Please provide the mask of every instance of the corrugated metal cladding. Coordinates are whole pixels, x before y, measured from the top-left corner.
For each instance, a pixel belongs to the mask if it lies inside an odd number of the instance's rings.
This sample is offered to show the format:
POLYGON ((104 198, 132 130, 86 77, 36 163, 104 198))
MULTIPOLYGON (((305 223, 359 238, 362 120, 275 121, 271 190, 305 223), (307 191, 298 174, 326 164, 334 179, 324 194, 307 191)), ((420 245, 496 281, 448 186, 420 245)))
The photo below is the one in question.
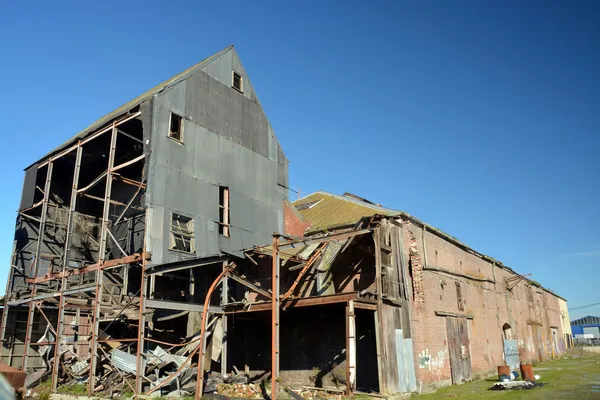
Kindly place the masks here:
MULTIPOLYGON (((147 249, 152 252, 152 264, 176 261, 190 256, 184 253, 169 250, 169 237, 171 216, 173 212, 194 218, 194 229, 196 249, 195 256, 199 257, 227 253, 241 254, 241 250, 257 245, 270 244, 272 232, 281 232, 283 228, 283 200, 288 193, 277 186, 278 181, 287 181, 287 166, 283 173, 280 165, 287 165, 287 161, 271 129, 261 106, 251 99, 199 70, 183 81, 156 95, 154 101, 149 175, 147 249), (231 230, 229 239, 219 234, 219 185, 230 189, 230 216, 231 230), (170 112, 183 116, 183 144, 168 137, 170 112)), ((206 70, 222 78, 231 71, 232 55, 228 53, 208 66, 206 70)))

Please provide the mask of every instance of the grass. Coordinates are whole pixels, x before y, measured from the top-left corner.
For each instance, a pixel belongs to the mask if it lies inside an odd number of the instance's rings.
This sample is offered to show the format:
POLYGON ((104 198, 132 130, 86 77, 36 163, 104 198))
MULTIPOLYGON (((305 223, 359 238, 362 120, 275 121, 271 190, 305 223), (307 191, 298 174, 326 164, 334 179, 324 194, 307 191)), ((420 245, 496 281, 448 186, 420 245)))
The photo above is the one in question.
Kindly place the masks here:
POLYGON ((534 366, 534 373, 541 376, 540 382, 548 383, 544 386, 528 390, 494 391, 489 390, 498 379, 492 378, 482 381, 471 382, 463 385, 446 387, 432 394, 413 395, 423 400, 438 400, 452 398, 477 399, 508 399, 512 400, 519 399, 535 400, 540 399, 575 399, 579 400, 600 399, 600 357, 589 355, 579 358, 568 358, 546 362, 534 366))

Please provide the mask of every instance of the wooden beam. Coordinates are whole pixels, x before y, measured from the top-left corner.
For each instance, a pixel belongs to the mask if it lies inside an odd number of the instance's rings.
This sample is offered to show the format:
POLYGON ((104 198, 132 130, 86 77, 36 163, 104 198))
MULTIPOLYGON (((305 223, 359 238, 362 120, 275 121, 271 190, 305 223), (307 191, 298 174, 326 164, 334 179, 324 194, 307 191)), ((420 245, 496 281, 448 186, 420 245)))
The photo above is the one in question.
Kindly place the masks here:
POLYGON ((262 295, 270 299, 272 298, 271 293, 270 293, 265 290, 264 290, 253 284, 247 280, 231 272, 228 276, 229 277, 235 281, 262 295))

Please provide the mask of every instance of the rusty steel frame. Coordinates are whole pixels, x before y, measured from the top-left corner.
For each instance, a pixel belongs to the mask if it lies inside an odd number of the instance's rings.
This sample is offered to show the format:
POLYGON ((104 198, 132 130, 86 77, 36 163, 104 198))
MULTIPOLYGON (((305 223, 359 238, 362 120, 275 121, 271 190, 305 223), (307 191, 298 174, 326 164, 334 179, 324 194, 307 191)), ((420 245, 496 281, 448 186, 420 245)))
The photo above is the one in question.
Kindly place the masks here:
MULTIPOLYGON (((39 225, 33 263, 29 266, 32 278, 25 277, 26 283, 30 285, 31 294, 27 302, 27 324, 25 334, 22 370, 27 370, 29 353, 33 344, 31 339, 35 313, 37 308, 56 337, 55 341, 47 343, 55 346, 54 361, 51 369, 52 391, 57 389, 60 358, 60 346, 64 322, 64 312, 67 307, 65 295, 67 291, 68 277, 80 275, 91 272, 96 272, 96 295, 92 309, 93 320, 91 336, 92 349, 88 393, 93 395, 95 369, 97 362, 97 350, 99 323, 101 309, 102 277, 104 269, 122 266, 129 268, 129 264, 140 261, 144 264, 151 255, 145 252, 128 255, 122 250, 126 257, 105 261, 105 252, 109 235, 116 242, 113 236, 108 230, 110 205, 113 203, 110 198, 112 180, 117 179, 125 183, 138 186, 137 194, 147 186, 143 183, 122 176, 115 172, 145 159, 145 154, 115 166, 114 161, 118 133, 125 133, 116 129, 117 126, 140 116, 140 111, 117 118, 112 123, 69 147, 47 158, 38 164, 38 169, 47 167, 44 189, 38 188, 43 194, 43 199, 25 210, 19 210, 19 215, 36 221, 39 225), (45 236, 48 214, 50 190, 52 182, 54 162, 75 150, 76 151, 71 194, 66 225, 66 232, 60 272, 54 273, 51 268, 45 276, 39 276, 41 263, 41 249, 45 236), (99 258, 98 262, 83 268, 70 270, 69 266, 73 227, 73 218, 78 196, 100 181, 102 177, 106 177, 106 185, 102 218, 99 258), (78 188, 84 144, 88 143, 111 130, 109 162, 108 169, 83 190, 78 188), (51 324, 41 307, 41 301, 37 300, 38 285, 55 280, 60 280, 58 292, 49 294, 49 296, 58 298, 58 311, 56 325, 51 324), (41 218, 36 218, 23 213, 42 205, 41 218)), ((9 301, 3 310, 0 326, 3 341, 9 312, 9 301)), ((12 264, 5 294, 9 298, 14 275, 12 264)), ((17 256, 14 244, 11 260, 17 256)))
POLYGON ((273 247, 272 264, 272 302, 271 306, 272 316, 272 347, 271 356, 272 360, 271 371, 271 400, 277 400, 279 392, 278 382, 279 384, 279 351, 280 339, 279 335, 280 331, 280 295, 279 291, 280 287, 279 277, 280 271, 279 246, 279 237, 274 234, 272 246, 273 247))
POLYGON ((199 355, 197 371, 196 391, 195 400, 200 400, 202 396, 204 377, 204 365, 206 353, 206 320, 208 315, 211 297, 213 292, 224 276, 232 271, 236 267, 235 263, 231 263, 226 267, 224 267, 222 271, 213 282, 207 292, 204 303, 204 309, 202 314, 201 325, 200 342, 199 346, 201 350, 199 355))
MULTIPOLYGON (((38 230, 38 235, 34 261, 31 267, 34 276, 37 275, 42 242, 45 234, 45 225, 47 217, 48 204, 53 168, 53 163, 49 162, 47 167, 45 184, 44 189, 44 194, 40 219, 40 226, 38 230)), ((26 372, 31 340, 31 333, 33 322, 35 309, 33 305, 34 301, 33 299, 36 293, 36 285, 35 282, 32 286, 32 291, 31 300, 28 305, 28 316, 24 344, 24 349, 22 370, 26 372)), ((8 305, 5 309, 8 310, 8 305)))
POLYGON ((282 300, 288 299, 293 293, 295 289, 305 274, 314 264, 321 254, 324 248, 328 242, 324 242, 324 244, 319 247, 311 257, 305 264, 293 283, 286 293, 282 296, 282 300))

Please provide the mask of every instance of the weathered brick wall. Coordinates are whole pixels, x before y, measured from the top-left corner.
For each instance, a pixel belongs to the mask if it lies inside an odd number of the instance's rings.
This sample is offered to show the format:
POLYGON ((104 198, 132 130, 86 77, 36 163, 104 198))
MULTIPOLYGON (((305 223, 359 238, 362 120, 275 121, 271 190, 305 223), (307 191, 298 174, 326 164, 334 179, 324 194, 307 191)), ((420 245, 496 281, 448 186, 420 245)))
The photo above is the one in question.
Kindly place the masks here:
POLYGON ((510 325, 512 336, 517 340, 521 361, 533 361, 540 355, 545 359, 552 357, 553 352, 560 351, 560 345, 553 345, 552 327, 556 329, 557 339, 563 338, 558 298, 538 287, 532 287, 532 298, 527 295, 529 285, 527 281, 521 280, 509 291, 505 278, 516 277, 509 270, 498 267, 483 259, 408 221, 404 226, 404 245, 410 255, 412 270, 410 274, 413 291, 411 295, 411 322, 417 380, 427 387, 450 384, 451 376, 446 327, 446 317, 437 316, 436 312, 451 313, 468 316, 472 376, 483 375, 495 370, 498 365, 504 365, 504 354, 503 345, 505 324, 510 325), (460 286, 463 308, 459 309, 457 282, 460 286), (541 340, 534 339, 539 328, 541 340))
POLYGON ((298 236, 303 236, 306 230, 311 226, 310 222, 306 221, 290 202, 286 201, 284 203, 284 233, 289 235, 298 236))

